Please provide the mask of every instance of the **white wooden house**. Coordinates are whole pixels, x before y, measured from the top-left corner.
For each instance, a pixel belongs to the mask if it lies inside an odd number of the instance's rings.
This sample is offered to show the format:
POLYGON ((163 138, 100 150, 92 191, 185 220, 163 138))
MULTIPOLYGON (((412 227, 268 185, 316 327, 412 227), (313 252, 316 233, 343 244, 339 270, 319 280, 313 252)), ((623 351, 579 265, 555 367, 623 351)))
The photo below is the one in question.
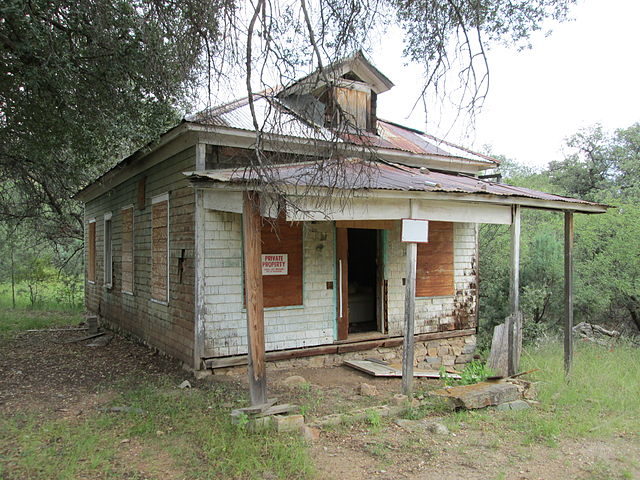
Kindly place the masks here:
POLYGON ((415 319, 416 363, 456 365, 471 360, 475 345, 478 293, 478 224, 513 224, 523 207, 571 213, 603 213, 606 206, 479 179, 481 172, 499 166, 496 160, 378 117, 377 98, 393 84, 359 53, 331 66, 324 74, 314 73, 290 87, 253 96, 253 108, 262 133, 264 155, 276 162, 266 178, 250 166, 257 137, 248 99, 239 100, 190 117, 109 171, 77 194, 85 204, 86 307, 105 323, 129 333, 196 369, 246 365, 249 341, 247 315, 256 303, 254 285, 244 285, 248 267, 261 273, 266 359, 276 365, 306 359, 313 365, 328 365, 350 356, 376 354, 388 360, 398 354, 403 335, 406 249, 400 238, 401 218, 429 219, 429 242, 418 246, 415 319), (247 198, 263 198, 253 210, 271 221, 249 224, 247 198), (257 256, 247 257, 247 236, 258 233, 261 240, 257 256), (276 190, 283 202, 273 201, 276 190))

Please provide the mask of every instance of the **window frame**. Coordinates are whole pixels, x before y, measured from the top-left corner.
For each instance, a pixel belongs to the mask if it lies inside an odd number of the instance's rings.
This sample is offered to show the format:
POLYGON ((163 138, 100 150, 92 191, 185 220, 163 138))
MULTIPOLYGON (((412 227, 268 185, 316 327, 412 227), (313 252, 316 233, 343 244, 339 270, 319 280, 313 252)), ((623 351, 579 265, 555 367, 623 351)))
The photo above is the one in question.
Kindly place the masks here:
POLYGON ((120 211, 121 215, 121 270, 122 279, 121 280, 121 293, 129 295, 135 295, 135 209, 133 204, 128 204, 130 205, 123 206, 120 211), (125 281, 124 276, 125 272, 124 265, 124 244, 125 246, 124 237, 124 217, 123 212, 130 209, 131 213, 131 287, 131 291, 124 289, 125 281))
POLYGON ((89 284, 96 285, 97 257, 96 247, 97 243, 96 238, 97 234, 96 229, 96 218, 95 217, 88 219, 87 226, 88 226, 87 237, 88 246, 87 251, 87 281, 89 284), (91 233, 93 227, 93 236, 91 233))
POLYGON ((105 288, 109 289, 113 288, 113 216, 111 211, 104 214, 103 221, 103 279, 105 288), (107 225, 109 226, 107 230, 107 225))
POLYGON ((170 287, 170 209, 169 192, 165 192, 165 193, 151 197, 151 259, 150 282, 150 301, 163 305, 169 305, 170 287), (166 201, 167 207, 166 230, 167 228, 166 243, 166 280, 165 299, 163 300, 154 297, 153 284, 154 268, 154 264, 153 260, 154 256, 153 225, 153 207, 157 204, 166 201))

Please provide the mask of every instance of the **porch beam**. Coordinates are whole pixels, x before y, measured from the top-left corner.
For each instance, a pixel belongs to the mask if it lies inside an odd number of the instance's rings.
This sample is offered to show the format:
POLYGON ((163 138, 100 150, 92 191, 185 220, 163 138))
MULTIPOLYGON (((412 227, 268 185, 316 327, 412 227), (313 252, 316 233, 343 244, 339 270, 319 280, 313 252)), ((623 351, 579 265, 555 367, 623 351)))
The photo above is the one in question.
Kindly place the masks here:
POLYGON ((248 369, 251 403, 255 405, 267 403, 267 391, 265 353, 263 286, 261 266, 261 232, 260 199, 258 192, 247 191, 243 193, 243 244, 245 299, 247 319, 248 351, 248 369))
POLYGON ((569 376, 571 372, 573 357, 573 337, 572 335, 573 323, 573 254, 574 232, 573 211, 565 211, 564 218, 564 274, 565 278, 564 289, 564 304, 565 309, 564 322, 564 360, 565 376, 569 376))

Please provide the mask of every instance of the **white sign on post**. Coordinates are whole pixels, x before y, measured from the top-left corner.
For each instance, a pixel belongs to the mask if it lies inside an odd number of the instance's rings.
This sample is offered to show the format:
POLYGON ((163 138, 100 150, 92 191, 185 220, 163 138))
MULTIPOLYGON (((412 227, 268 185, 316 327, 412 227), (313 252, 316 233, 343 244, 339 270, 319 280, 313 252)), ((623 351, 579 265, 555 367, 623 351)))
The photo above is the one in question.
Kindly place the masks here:
POLYGON ((262 254, 261 258, 262 262, 262 276, 271 275, 288 275, 288 254, 262 254))
POLYGON ((406 219, 402 219, 402 236, 401 238, 402 242, 423 243, 428 243, 428 220, 406 219))

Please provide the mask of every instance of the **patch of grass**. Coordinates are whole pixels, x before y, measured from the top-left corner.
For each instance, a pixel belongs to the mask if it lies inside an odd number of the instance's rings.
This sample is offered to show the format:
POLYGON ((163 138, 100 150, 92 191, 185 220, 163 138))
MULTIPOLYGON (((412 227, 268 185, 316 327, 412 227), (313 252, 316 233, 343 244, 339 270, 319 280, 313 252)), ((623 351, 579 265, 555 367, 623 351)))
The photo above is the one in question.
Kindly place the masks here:
POLYGON ((21 331, 33 329, 55 328, 72 325, 76 325, 84 319, 79 312, 44 311, 0 309, 0 336, 6 336, 21 331))
POLYGON ((162 382, 140 386, 121 395, 112 405, 139 407, 144 413, 111 413, 95 411, 81 420, 45 420, 35 415, 19 415, 0 419, 0 472, 8 479, 28 478, 32 479, 123 478, 260 479, 264 478, 295 479, 308 478, 312 473, 312 465, 303 441, 299 436, 264 432, 254 433, 231 424, 230 409, 220 406, 236 397, 234 393, 222 388, 210 388, 179 390, 162 382), (164 455, 163 469, 175 474, 154 473, 160 455, 164 455), (132 445, 138 446, 135 455, 130 451, 132 445), (144 460, 145 465, 137 465, 144 460))
POLYGON ((594 463, 594 464, 584 468, 584 470, 589 473, 583 478, 586 480, 621 480, 632 479, 633 475, 627 470, 619 471, 617 470, 605 461, 599 460, 594 463))
POLYGON ((640 349, 623 342, 612 348, 578 342, 575 348, 573 370, 568 381, 564 378, 563 355, 562 346, 558 343, 552 343, 525 350, 522 360, 522 370, 539 369, 533 376, 533 380, 538 382, 538 398, 540 404, 529 410, 503 412, 492 421, 500 423, 495 428, 507 429, 519 433, 522 444, 544 443, 554 447, 560 438, 609 437, 616 434, 637 436, 640 431, 640 384, 637 380, 640 376, 640 349))

